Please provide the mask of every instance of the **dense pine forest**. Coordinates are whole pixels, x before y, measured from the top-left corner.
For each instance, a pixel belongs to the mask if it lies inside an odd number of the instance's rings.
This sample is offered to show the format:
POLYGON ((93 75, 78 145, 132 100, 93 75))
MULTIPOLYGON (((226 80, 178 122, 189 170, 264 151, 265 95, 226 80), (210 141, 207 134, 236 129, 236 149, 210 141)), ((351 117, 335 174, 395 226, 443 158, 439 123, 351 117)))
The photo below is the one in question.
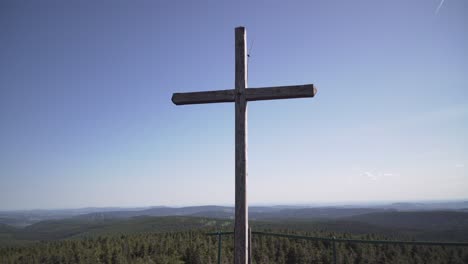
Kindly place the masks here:
MULTIPOLYGON (((203 228, 197 230, 179 231, 160 233, 145 232, 130 234, 111 234, 52 241, 45 241, 23 246, 12 246, 0 248, 0 263, 128 263, 158 263, 162 264, 181 263, 217 263, 218 243, 216 236, 206 236, 207 231, 213 231, 213 228, 203 228)), ((468 247, 463 247, 420 246, 402 245, 368 245, 352 243, 337 243, 338 263, 468 263, 468 247)), ((254 235, 252 239, 252 249, 253 263, 332 263, 332 244, 327 242, 310 241, 254 235)), ((332 233, 323 231, 307 232, 281 228, 273 229, 264 229, 264 231, 326 237, 333 236, 347 238, 374 239, 387 239, 381 235, 373 234, 364 235, 345 233, 332 233)), ((233 245, 232 236, 223 236, 222 247, 222 263, 232 263, 233 245)))

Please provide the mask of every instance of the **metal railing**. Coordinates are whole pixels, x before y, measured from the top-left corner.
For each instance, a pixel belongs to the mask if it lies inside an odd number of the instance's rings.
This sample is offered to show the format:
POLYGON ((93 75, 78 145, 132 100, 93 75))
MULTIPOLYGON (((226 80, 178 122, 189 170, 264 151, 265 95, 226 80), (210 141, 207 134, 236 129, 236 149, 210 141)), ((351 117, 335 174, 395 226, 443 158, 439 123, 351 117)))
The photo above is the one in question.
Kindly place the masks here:
MULTIPOLYGON (((269 236, 286 238, 293 239, 307 240, 312 241, 326 241, 332 243, 333 257, 333 263, 336 264, 337 262, 336 243, 349 243, 372 244, 391 244, 395 245, 397 244, 429 246, 455 246, 468 247, 468 242, 441 242, 419 241, 407 241, 385 240, 374 240, 354 239, 350 239, 331 237, 318 237, 298 235, 287 234, 273 233, 257 231, 251 231, 250 233, 254 235, 269 236)), ((218 236, 218 259, 217 263, 221 264, 222 240, 222 235, 233 235, 235 232, 216 232, 212 233, 207 233, 207 235, 212 236, 218 236)), ((249 263, 251 263, 251 256, 249 256, 249 263)), ((249 244, 249 252, 251 252, 251 247, 249 244)))

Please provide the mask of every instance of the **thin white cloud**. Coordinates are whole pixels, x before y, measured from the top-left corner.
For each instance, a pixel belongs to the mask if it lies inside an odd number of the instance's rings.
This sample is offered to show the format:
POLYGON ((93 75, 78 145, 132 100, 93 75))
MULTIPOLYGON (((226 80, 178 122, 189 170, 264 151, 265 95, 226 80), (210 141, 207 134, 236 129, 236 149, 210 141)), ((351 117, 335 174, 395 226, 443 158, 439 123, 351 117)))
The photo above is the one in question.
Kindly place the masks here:
POLYGON ((374 181, 381 180, 379 179, 390 177, 397 176, 400 174, 397 174, 389 172, 377 172, 367 171, 363 171, 362 173, 361 171, 361 176, 367 177, 369 179, 373 181, 374 181))
POLYGON ((445 0, 441 0, 441 3, 440 1, 439 5, 436 10, 435 13, 437 15, 440 9, 444 3, 445 0))
POLYGON ((463 168, 466 166, 463 164, 455 164, 455 167, 458 168, 463 168))
POLYGON ((362 175, 365 176, 371 180, 376 181, 378 179, 377 175, 374 174, 370 172, 366 171, 367 172, 363 172, 362 175))

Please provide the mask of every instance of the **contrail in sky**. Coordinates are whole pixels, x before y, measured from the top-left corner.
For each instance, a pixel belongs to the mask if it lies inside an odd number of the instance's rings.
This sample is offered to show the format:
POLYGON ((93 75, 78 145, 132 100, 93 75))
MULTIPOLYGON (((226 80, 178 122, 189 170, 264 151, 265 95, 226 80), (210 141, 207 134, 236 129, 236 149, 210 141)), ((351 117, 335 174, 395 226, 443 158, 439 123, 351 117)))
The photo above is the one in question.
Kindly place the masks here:
POLYGON ((441 1, 435 12, 435 14, 439 14, 438 13, 443 4, 445 0, 441 0, 441 1))

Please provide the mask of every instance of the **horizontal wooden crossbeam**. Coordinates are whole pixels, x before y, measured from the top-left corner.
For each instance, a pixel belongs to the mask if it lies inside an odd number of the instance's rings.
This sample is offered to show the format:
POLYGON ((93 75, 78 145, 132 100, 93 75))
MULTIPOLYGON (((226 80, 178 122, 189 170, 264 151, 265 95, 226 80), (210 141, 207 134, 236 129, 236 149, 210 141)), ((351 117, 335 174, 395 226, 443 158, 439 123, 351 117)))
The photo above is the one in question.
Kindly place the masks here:
POLYGON ((246 89, 246 97, 247 101, 269 100, 282 99, 303 98, 310 97, 314 97, 317 91, 313 84, 309 84, 307 85, 281 86, 277 87, 259 88, 252 88, 246 89))
POLYGON ((172 97, 172 102, 177 105, 194 104, 216 103, 229 102, 234 102, 235 96, 235 90, 217 90, 215 91, 194 92, 182 93, 174 93, 172 97))
MULTIPOLYGON (((275 87, 253 88, 245 89, 246 101, 270 100, 299 98, 314 97, 317 91, 313 84, 308 84, 304 85, 284 86, 275 87)), ((216 103, 231 102, 235 102, 235 89, 229 90, 221 90, 200 92, 178 93, 174 93, 172 97, 172 102, 177 105, 194 104, 216 103)))

